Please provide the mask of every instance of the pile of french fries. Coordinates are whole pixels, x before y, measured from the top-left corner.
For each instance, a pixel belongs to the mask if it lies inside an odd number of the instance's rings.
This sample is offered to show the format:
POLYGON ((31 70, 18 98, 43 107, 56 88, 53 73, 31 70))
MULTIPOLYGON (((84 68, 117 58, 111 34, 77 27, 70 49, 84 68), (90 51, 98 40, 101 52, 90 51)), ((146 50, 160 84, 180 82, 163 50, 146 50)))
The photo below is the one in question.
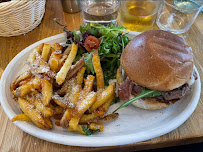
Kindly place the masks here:
POLYGON ((100 59, 97 51, 93 52, 93 63, 96 75, 96 82, 95 80, 95 76, 89 75, 84 79, 84 75, 86 68, 84 67, 85 63, 84 58, 82 58, 74 64, 78 48, 76 44, 72 44, 64 50, 62 46, 57 43, 52 45, 48 44, 41 44, 32 51, 27 62, 30 68, 25 72, 20 75, 12 82, 10 87, 15 99, 23 113, 16 116, 11 121, 28 121, 32 122, 41 129, 53 129, 53 121, 57 125, 66 128, 70 131, 75 131, 83 134, 87 134, 84 130, 84 126, 89 130, 96 131, 94 130, 103 131, 103 124, 112 120, 118 117, 117 113, 106 115, 106 113, 111 103, 115 96, 116 84, 112 82, 109 86, 105 87, 104 83, 103 72, 100 63, 100 59))

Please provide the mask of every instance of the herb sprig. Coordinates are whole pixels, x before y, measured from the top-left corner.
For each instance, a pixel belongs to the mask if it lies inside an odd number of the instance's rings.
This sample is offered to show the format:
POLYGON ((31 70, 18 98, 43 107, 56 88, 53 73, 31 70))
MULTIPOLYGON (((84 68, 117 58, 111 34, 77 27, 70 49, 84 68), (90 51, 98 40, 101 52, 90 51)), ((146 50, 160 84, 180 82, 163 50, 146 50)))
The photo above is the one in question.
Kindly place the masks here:
POLYGON ((100 131, 100 129, 94 130, 90 130, 92 129, 87 128, 83 125, 82 124, 82 129, 85 133, 88 137, 89 136, 100 131))
POLYGON ((136 100, 146 97, 152 97, 161 95, 163 92, 164 91, 150 90, 149 90, 143 87, 142 90, 142 92, 137 96, 125 102, 119 107, 114 111, 112 112, 114 113, 120 109, 124 107, 126 107, 130 104, 136 100))

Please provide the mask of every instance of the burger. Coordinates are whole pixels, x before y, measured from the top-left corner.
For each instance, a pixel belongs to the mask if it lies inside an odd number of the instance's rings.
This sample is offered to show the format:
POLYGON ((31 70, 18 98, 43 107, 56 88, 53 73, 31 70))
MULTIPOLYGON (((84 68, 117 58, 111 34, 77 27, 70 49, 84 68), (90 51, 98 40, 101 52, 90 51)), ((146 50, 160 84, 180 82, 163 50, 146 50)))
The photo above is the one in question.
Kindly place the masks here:
POLYGON ((137 36, 128 43, 121 56, 120 62, 121 60, 122 75, 123 81, 120 85, 118 90, 118 94, 121 100, 129 100, 135 97, 140 97, 139 99, 132 102, 132 104, 140 108, 147 109, 160 109, 165 108, 183 98, 188 91, 190 91, 192 85, 197 77, 196 73, 194 71, 193 55, 191 47, 180 37, 172 33, 160 30, 152 30, 143 33, 137 36), (151 92, 153 93, 144 95, 143 91, 147 92, 151 92))

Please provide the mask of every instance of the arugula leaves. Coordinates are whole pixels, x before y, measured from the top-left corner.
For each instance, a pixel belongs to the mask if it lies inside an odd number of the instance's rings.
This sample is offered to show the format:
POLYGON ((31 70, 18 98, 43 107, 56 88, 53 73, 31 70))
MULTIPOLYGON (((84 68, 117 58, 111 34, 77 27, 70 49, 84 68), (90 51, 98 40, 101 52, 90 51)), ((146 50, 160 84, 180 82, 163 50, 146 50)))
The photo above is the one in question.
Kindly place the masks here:
POLYGON ((149 90, 143 87, 142 90, 142 92, 137 96, 125 102, 119 107, 114 111, 112 112, 114 113, 120 109, 124 107, 126 107, 130 104, 136 100, 140 99, 144 97, 152 97, 161 95, 163 92, 164 91, 150 90, 149 90))
POLYGON ((94 130, 90 130, 92 129, 87 128, 83 125, 82 124, 82 128, 85 133, 87 136, 91 135, 100 131, 100 129, 94 130))
POLYGON ((115 79, 116 73, 117 68, 120 66, 120 57, 125 47, 129 41, 128 37, 124 35, 119 35, 115 36, 114 34, 109 33, 109 35, 104 35, 101 37, 101 41, 100 46, 98 52, 101 58, 101 63, 103 70, 104 74, 105 84, 108 85, 109 78, 110 79, 115 79))
POLYGON ((95 73, 93 64, 92 59, 92 52, 88 53, 85 53, 84 55, 85 65, 88 75, 90 73, 94 74, 95 73))
POLYGON ((88 25, 81 25, 79 29, 81 33, 82 34, 83 34, 88 31, 91 30, 92 26, 91 28, 90 24, 86 24, 88 25))
POLYGON ((73 37, 74 40, 78 39, 80 42, 80 36, 76 34, 76 30, 74 30, 72 31, 73 37))
POLYGON ((123 29, 125 29, 125 27, 121 25, 116 26, 112 23, 108 26, 110 27, 107 27, 103 25, 96 23, 91 23, 88 28, 89 28, 90 31, 91 28, 95 28, 99 30, 99 32, 103 35, 108 35, 110 33, 115 35, 113 36, 117 36, 119 32, 123 32, 122 28, 123 29))

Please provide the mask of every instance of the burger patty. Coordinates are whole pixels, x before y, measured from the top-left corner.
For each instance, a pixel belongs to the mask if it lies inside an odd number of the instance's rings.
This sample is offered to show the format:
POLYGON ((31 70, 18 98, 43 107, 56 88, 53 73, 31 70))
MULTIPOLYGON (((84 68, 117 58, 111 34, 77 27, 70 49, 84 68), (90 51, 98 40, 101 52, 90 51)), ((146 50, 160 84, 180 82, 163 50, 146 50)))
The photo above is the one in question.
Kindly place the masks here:
POLYGON ((167 91, 162 94, 162 95, 154 97, 157 99, 163 101, 169 101, 181 99, 184 95, 185 97, 186 92, 190 90, 190 88, 188 84, 187 83, 183 85, 182 86, 171 91, 167 91))
MULTIPOLYGON (((118 95, 120 99, 125 100, 129 100, 131 95, 131 94, 135 96, 136 96, 140 94, 142 90, 142 86, 137 85, 134 83, 127 77, 126 79, 121 85, 118 90, 118 95)), ((166 91, 161 95, 153 97, 164 102, 175 100, 181 99, 186 93, 186 92, 190 90, 190 88, 188 84, 187 83, 175 89, 170 91, 166 91)))
MULTIPOLYGON (((185 96, 186 92, 190 90, 191 89, 188 83, 187 83, 183 85, 178 88, 177 88, 173 90, 164 92, 162 95, 154 97, 157 99, 165 102, 167 101, 178 100, 184 97, 182 96, 185 96)), ((198 79, 197 74, 194 69, 192 76, 193 74, 194 80, 197 80, 198 79)))

